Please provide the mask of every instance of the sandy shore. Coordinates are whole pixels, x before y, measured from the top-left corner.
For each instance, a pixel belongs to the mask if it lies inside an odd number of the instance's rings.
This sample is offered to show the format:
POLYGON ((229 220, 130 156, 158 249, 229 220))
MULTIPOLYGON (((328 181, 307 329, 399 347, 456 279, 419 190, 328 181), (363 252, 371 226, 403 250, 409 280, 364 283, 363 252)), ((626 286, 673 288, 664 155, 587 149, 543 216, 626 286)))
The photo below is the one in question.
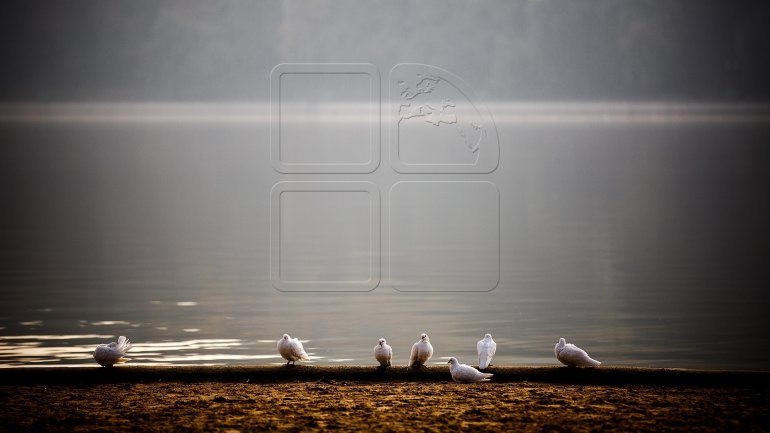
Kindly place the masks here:
POLYGON ((550 367, 495 367, 497 381, 477 384, 454 384, 445 368, 436 366, 417 374, 401 368, 382 373, 366 367, 333 367, 303 366, 295 368, 269 367, 123 367, 111 369, 93 368, 60 369, 0 369, 0 431, 44 430, 49 431, 167 431, 175 428, 193 431, 244 431, 267 430, 296 431, 459 431, 766 431, 770 426, 770 390, 767 373, 750 373, 649 369, 607 368, 584 370, 550 367))

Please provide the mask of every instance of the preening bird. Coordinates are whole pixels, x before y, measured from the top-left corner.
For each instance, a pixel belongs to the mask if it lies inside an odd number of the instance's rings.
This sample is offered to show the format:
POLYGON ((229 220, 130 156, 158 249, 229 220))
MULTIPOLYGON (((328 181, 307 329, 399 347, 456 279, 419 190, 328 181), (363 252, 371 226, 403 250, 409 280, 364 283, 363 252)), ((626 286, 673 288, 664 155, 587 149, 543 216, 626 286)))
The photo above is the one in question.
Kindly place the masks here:
POLYGON ((380 363, 380 368, 387 368, 391 366, 392 352, 392 348, 387 343, 385 338, 380 338, 377 345, 374 348, 374 356, 376 360, 380 363))
POLYGON ((120 336, 117 342, 111 342, 108 344, 99 344, 94 351, 93 356, 97 363, 104 367, 111 367, 116 363, 122 363, 127 361, 128 359, 124 357, 127 351, 131 349, 132 346, 128 339, 124 336, 120 336))
POLYGON ((464 382, 468 383, 485 381, 489 381, 493 374, 489 373, 483 373, 468 365, 464 364, 460 364, 456 358, 452 357, 448 361, 451 375, 454 381, 459 382, 464 382))
POLYGON ((409 366, 415 368, 421 368, 431 357, 433 353, 433 348, 426 333, 422 333, 419 340, 413 345, 411 350, 409 366))
POLYGON ((602 363, 593 359, 582 349, 573 344, 567 343, 564 338, 560 338, 557 344, 555 345, 554 350, 556 357, 561 363, 571 367, 594 367, 598 366, 602 363))
POLYGON ((482 340, 477 341, 477 348, 479 364, 479 369, 482 370, 486 369, 487 367, 491 365, 491 361, 496 351, 496 344, 492 338, 491 334, 487 333, 482 340))
POLYGON ((305 351, 301 342, 296 338, 291 338, 288 334, 284 334, 277 344, 277 350, 282 357, 287 360, 287 365, 294 365, 296 361, 300 360, 303 361, 309 361, 310 359, 305 351))

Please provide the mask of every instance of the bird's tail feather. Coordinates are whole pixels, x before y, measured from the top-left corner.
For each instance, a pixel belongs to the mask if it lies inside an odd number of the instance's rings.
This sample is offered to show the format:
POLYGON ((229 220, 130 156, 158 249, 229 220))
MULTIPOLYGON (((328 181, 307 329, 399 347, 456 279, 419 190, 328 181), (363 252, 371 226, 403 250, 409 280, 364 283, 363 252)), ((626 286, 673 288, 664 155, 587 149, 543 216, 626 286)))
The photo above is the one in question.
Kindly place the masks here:
POLYGON ((118 340, 118 342, 117 349, 122 352, 126 352, 132 348, 132 345, 128 339, 124 336, 120 336, 118 340))

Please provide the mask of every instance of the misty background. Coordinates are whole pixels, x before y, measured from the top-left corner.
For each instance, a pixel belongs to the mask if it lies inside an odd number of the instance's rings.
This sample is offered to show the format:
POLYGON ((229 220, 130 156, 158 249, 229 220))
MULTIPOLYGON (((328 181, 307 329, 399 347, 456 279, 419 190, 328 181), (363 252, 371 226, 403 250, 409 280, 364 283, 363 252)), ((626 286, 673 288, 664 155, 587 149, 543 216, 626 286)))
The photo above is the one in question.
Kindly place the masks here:
MULTIPOLYGON (((88 363, 92 345, 126 334, 136 343, 134 363, 234 363, 279 362, 273 344, 285 331, 304 339, 317 362, 369 363, 376 339, 385 335, 401 363, 421 331, 429 332, 439 357, 456 356, 468 364, 475 358, 475 341, 490 331, 498 343, 498 363, 552 364, 554 343, 562 335, 607 364, 754 369, 770 368, 767 309, 770 203, 770 8, 766 2, 655 1, 371 2, 182 2, 10 1, 0 5, 0 305, 0 362, 4 365, 72 365, 88 363), (270 163, 270 71, 279 63, 371 63, 381 72, 381 102, 387 102, 388 71, 399 62, 436 65, 464 78, 495 120, 500 149, 499 168, 484 175, 399 175, 389 165, 386 109, 383 105, 380 165, 372 174, 315 176, 278 174, 270 163), (499 285, 489 293, 401 293, 391 288, 387 269, 388 191, 402 181, 491 181, 499 191, 499 285), (270 190, 277 182, 318 180, 374 182, 381 192, 381 283, 374 291, 362 293, 280 293, 270 283, 270 190)), ((463 218, 460 209, 445 218, 463 218)))
POLYGON ((269 98, 263 81, 273 66, 284 61, 372 63, 387 72, 395 63, 415 62, 440 66, 462 77, 472 77, 481 99, 524 100, 648 100, 767 101, 769 95, 770 8, 763 1, 626 1, 608 0, 581 2, 537 1, 326 2, 320 3, 239 1, 192 2, 144 0, 131 2, 79 2, 9 1, 2 6, 0 49, 5 63, 0 74, 0 98, 4 101, 255 101, 269 98))

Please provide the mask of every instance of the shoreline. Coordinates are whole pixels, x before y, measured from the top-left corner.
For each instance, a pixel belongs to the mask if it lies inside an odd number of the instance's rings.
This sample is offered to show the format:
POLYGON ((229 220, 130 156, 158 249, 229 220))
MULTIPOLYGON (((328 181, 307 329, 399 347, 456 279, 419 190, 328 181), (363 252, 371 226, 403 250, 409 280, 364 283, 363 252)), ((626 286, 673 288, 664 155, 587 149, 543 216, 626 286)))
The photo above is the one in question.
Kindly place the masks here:
POLYGON ((82 432, 191 431, 195 432, 276 431, 364 431, 379 432, 516 431, 533 432, 552 431, 593 432, 597 431, 682 432, 766 431, 770 421, 770 372, 747 372, 601 366, 587 370, 562 367, 494 366, 492 381, 472 384, 454 383, 446 366, 432 366, 416 372, 400 366, 387 371, 361 366, 138 366, 124 365, 111 368, 24 367, 0 369, 0 433, 21 431, 82 432))
MULTIPOLYGON (((222 382, 226 383, 241 382, 251 383, 337 381, 371 383, 394 382, 452 382, 447 366, 431 366, 416 370, 397 366, 382 371, 373 366, 333 366, 299 365, 292 367, 272 365, 268 366, 133 366, 125 364, 110 368, 96 366, 76 368, 56 367, 16 367, 0 369, 0 383, 11 385, 56 384, 84 384, 166 382, 184 382, 193 383, 222 382)), ((491 383, 507 383, 526 382, 581 385, 652 385, 661 386, 770 388, 770 371, 744 371, 604 366, 593 368, 571 368, 559 366, 491 366, 485 371, 494 374, 491 383)))

